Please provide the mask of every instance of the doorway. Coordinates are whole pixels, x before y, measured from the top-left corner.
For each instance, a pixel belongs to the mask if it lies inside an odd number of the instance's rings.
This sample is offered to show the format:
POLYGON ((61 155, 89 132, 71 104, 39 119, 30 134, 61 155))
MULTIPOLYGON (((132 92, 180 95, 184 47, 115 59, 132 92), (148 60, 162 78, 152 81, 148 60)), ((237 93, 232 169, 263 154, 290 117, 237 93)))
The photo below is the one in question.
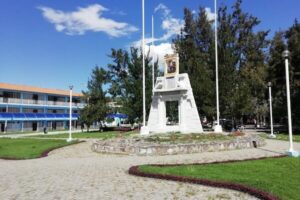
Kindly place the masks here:
POLYGON ((32 131, 37 131, 37 122, 32 122, 32 131))
POLYGON ((5 132, 5 123, 1 123, 1 132, 5 132))
POLYGON ((179 123, 179 105, 178 101, 166 101, 166 124, 167 126, 171 126, 178 125, 179 123))
POLYGON ((55 121, 53 121, 52 124, 52 130, 56 130, 57 125, 55 121))

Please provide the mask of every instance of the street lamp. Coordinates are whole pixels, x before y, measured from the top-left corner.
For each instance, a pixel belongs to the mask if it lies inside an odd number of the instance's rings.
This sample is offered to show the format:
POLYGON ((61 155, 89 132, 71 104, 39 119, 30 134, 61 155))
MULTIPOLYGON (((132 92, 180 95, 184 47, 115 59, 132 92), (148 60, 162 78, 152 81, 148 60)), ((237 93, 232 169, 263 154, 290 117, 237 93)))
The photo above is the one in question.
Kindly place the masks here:
POLYGON ((69 110, 69 139, 68 137, 67 142, 71 142, 72 140, 72 95, 73 85, 70 85, 69 87, 70 91, 70 95, 69 110))
POLYGON ((295 151, 294 151, 293 147, 292 130, 292 126, 291 111, 290 94, 289 76, 289 63, 288 61, 290 52, 288 50, 284 50, 286 51, 283 51, 282 56, 285 60, 285 67, 286 79, 286 83, 287 101, 288 118, 288 122, 289 138, 289 142, 290 146, 288 151, 288 155, 290 156, 297 157, 299 156, 299 152, 295 151))
POLYGON ((273 128, 273 122, 272 107, 272 98, 271 89, 272 83, 270 82, 268 82, 269 94, 269 100, 270 116, 270 122, 271 134, 268 136, 271 138, 276 138, 276 135, 274 135, 273 128))

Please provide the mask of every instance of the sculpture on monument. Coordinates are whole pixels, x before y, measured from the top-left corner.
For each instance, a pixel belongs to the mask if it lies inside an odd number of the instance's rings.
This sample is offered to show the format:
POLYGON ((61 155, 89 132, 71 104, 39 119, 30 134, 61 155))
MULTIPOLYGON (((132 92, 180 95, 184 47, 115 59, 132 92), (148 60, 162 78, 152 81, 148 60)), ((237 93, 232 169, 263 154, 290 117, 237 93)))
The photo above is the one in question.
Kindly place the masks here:
POLYGON ((194 98, 188 74, 179 74, 179 59, 178 54, 174 54, 170 55, 165 55, 165 62, 164 77, 157 77, 153 92, 152 102, 148 120, 148 126, 150 133, 165 133, 170 132, 193 133, 203 133, 203 131, 196 104, 194 98), (178 102, 178 119, 178 123, 169 125, 166 116, 167 112, 166 105, 169 102, 174 102, 178 102))

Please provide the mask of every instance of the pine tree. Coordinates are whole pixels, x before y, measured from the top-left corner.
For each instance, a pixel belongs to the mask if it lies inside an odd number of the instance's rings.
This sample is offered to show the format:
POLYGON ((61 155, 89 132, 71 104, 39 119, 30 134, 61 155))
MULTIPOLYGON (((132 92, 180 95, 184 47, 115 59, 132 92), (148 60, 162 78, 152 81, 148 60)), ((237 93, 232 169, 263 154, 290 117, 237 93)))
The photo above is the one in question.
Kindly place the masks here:
POLYGON ((298 126, 298 129, 300 129, 300 103, 299 105, 300 97, 300 25, 296 19, 294 23, 289 29, 288 29, 285 36, 287 40, 288 49, 291 53, 290 60, 290 78, 291 96, 292 110, 292 114, 294 125, 298 126))
POLYGON ((185 25, 183 30, 181 34, 174 40, 175 48, 179 55, 180 65, 180 73, 188 73, 193 91, 196 103, 198 107, 198 112, 202 115, 212 117, 214 113, 214 84, 212 80, 213 75, 213 71, 211 67, 212 60, 211 55, 213 49, 212 44, 213 38, 213 33, 211 27, 211 22, 207 18, 206 13, 204 8, 199 8, 198 16, 194 16, 191 11, 192 10, 186 9, 184 11, 184 15, 185 25))
POLYGON ((285 64, 282 56, 282 52, 286 49, 290 50, 289 66, 290 86, 291 96, 292 110, 293 128, 299 128, 300 122, 300 107, 299 103, 300 99, 300 38, 300 25, 296 19, 294 23, 287 31, 276 32, 272 40, 270 49, 269 70, 269 79, 273 84, 272 90, 273 92, 273 98, 274 118, 275 122, 279 122, 287 125, 287 116, 286 83, 285 64))
POLYGON ((286 99, 286 89, 285 74, 285 70, 284 61, 282 57, 282 52, 285 50, 286 46, 284 42, 284 32, 276 32, 271 42, 271 43, 269 51, 270 57, 268 62, 269 66, 268 71, 268 79, 272 84, 273 114, 274 122, 280 123, 285 122, 286 122, 287 108, 285 105, 287 104, 286 99))
MULTIPOLYGON (((221 116, 226 117, 240 118, 244 115, 266 115, 266 101, 265 96, 267 72, 265 49, 269 46, 266 37, 268 33, 265 31, 255 32, 254 29, 260 22, 256 17, 244 12, 241 8, 242 1, 238 0, 229 12, 227 6, 220 7, 218 14, 218 36, 219 82, 219 99, 221 116)), ((215 63, 214 34, 212 21, 208 21, 205 10, 200 7, 198 15, 194 15, 189 9, 184 9, 184 16, 185 24, 181 34, 174 40, 176 50, 179 54, 180 58, 181 71, 189 74, 196 102, 199 107, 200 114, 211 116, 215 116, 215 63)))
MULTIPOLYGON (((142 56, 140 53, 139 49, 131 47, 129 52, 125 50, 119 49, 113 49, 110 56, 113 62, 113 63, 108 65, 110 80, 111 85, 109 89, 109 93, 114 97, 118 97, 121 99, 123 107, 121 112, 128 114, 130 122, 137 120, 142 121, 143 109, 142 82, 142 56)), ((151 103, 152 89, 152 70, 151 57, 149 57, 149 51, 145 58, 146 96, 146 112, 149 113, 151 103)), ((155 78, 158 74, 158 63, 156 60, 155 65, 155 78)))
POLYGON ((218 31, 219 39, 218 47, 220 52, 219 57, 219 61, 220 65, 219 69, 220 91, 220 106, 223 116, 229 115, 235 118, 240 118, 244 115, 256 115, 257 117, 265 115, 267 110, 267 106, 265 97, 267 69, 265 57, 265 50, 268 46, 268 42, 266 39, 268 32, 264 31, 255 32, 254 29, 260 22, 256 17, 244 12, 241 8, 242 1, 238 0, 232 8, 232 13, 228 13, 226 6, 221 7, 218 12, 219 18, 219 27, 218 31))
POLYGON ((97 66, 92 70, 91 78, 88 82, 87 89, 87 91, 83 91, 85 101, 87 102, 86 106, 82 109, 81 114, 80 120, 81 122, 86 124, 89 130, 90 125, 94 122, 99 122, 104 119, 107 113, 108 109, 108 108, 106 104, 106 93, 103 89, 103 87, 107 82, 108 79, 106 70, 97 66))

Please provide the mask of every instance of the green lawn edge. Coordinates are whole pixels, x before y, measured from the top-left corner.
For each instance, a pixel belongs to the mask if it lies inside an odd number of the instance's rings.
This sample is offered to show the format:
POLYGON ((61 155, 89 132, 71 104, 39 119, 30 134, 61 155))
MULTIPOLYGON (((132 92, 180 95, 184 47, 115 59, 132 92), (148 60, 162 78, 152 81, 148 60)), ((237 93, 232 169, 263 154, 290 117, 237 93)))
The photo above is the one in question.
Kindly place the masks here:
MULTIPOLYGON (((95 131, 93 132, 82 132, 72 133, 72 138, 77 139, 109 139, 120 136, 128 137, 129 136, 138 133, 135 131, 122 132, 116 131, 111 131, 103 132, 95 131)), ((23 138, 32 138, 55 139, 66 139, 69 137, 69 133, 61 133, 57 134, 47 134, 30 136, 26 136, 23 138)))
POLYGON ((0 159, 7 160, 24 160, 40 158, 48 156, 48 153, 54 150, 64 147, 76 144, 83 142, 84 141, 75 140, 71 142, 67 142, 64 140, 51 140, 37 139, 21 138, 15 139, 17 138, 1 138, 0 141, 0 159))
MULTIPOLYGON (((273 134, 277 137, 275 138, 270 138, 269 135, 271 134, 264 133, 260 133, 262 134, 258 134, 262 137, 266 139, 271 139, 285 141, 289 141, 289 134, 285 133, 281 133, 273 134)), ((293 142, 300 142, 300 135, 298 134, 293 134, 293 142)))
POLYGON ((144 165, 138 166, 138 170, 144 173, 167 175, 172 175, 176 176, 209 180, 210 181, 218 181, 243 185, 263 191, 275 196, 283 200, 295 200, 299 199, 300 193, 300 186, 299 182, 300 178, 298 171, 300 167, 300 158, 284 157, 279 158, 267 158, 263 159, 223 163, 200 164, 167 166, 144 165))

